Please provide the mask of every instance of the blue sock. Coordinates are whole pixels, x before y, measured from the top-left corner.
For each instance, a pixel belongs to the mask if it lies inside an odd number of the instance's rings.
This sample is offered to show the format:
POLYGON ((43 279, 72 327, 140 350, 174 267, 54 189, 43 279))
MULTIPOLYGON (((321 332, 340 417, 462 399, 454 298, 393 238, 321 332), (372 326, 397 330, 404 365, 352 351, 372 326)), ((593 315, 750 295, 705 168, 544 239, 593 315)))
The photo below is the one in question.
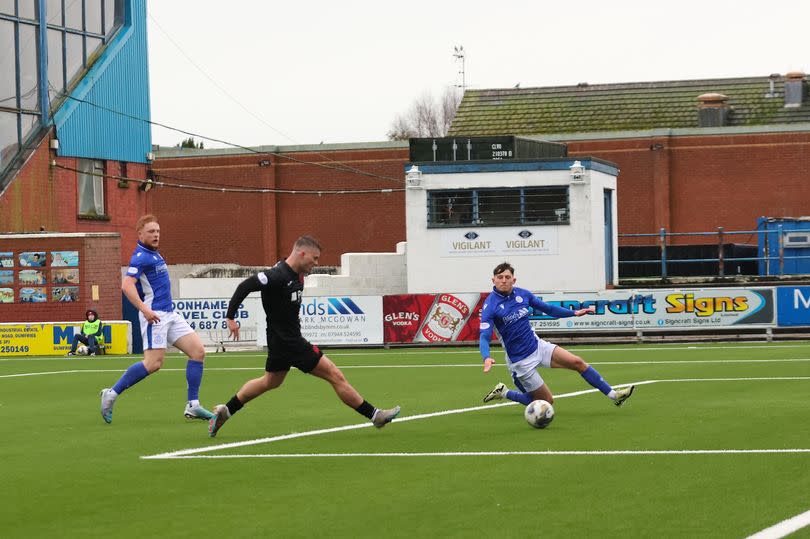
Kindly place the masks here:
POLYGON ((139 361, 139 362, 132 364, 125 372, 112 388, 119 395, 125 391, 125 390, 139 382, 149 375, 149 373, 143 363, 139 361))
POLYGON ((187 363, 186 374, 187 381, 188 399, 190 401, 199 399, 199 388, 201 384, 203 373, 203 362, 189 359, 187 363))
POLYGON ((515 402, 521 403, 525 405, 530 404, 534 400, 530 394, 517 391, 513 390, 508 390, 506 398, 515 402))
POLYGON ((592 366, 589 366, 581 375, 589 384, 603 393, 603 394, 608 395, 612 390, 612 388, 592 366))

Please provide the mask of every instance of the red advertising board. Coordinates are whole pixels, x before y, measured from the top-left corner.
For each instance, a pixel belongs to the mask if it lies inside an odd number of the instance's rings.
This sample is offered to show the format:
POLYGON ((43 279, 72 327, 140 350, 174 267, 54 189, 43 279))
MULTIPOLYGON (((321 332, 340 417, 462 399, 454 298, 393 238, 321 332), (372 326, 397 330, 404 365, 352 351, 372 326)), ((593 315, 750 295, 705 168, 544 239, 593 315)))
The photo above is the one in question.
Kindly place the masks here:
POLYGON ((475 293, 452 294, 442 293, 437 294, 397 295, 383 297, 384 341, 388 343, 408 343, 417 342, 430 343, 453 342, 478 342, 479 335, 480 312, 487 294, 475 293))

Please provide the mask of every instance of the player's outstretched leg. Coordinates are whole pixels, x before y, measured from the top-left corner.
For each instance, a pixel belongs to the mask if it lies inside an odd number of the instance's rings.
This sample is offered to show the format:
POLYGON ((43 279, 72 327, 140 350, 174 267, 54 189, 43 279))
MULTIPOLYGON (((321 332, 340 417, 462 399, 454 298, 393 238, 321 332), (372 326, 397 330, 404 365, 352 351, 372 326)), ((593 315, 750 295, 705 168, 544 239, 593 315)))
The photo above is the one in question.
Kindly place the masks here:
POLYGON ((616 394, 616 398, 613 403, 618 407, 622 406, 626 400, 630 398, 634 391, 634 385, 629 385, 631 386, 620 389, 615 390, 616 394))
POLYGON ((101 414, 104 421, 108 424, 112 422, 112 411, 115 400, 117 398, 117 394, 109 388, 102 389, 100 394, 101 402, 101 414))
POLYGON ((397 417, 400 412, 400 406, 396 406, 391 409, 376 409, 372 416, 371 420, 373 424, 376 428, 381 428, 383 427, 397 417))
POLYGON ((213 414, 209 421, 209 437, 215 437, 218 431, 222 426, 232 415, 225 404, 215 405, 213 414))
POLYGON ((493 400, 498 400, 506 398, 507 389, 504 383, 499 382, 488 394, 483 397, 483 402, 489 402, 493 400))

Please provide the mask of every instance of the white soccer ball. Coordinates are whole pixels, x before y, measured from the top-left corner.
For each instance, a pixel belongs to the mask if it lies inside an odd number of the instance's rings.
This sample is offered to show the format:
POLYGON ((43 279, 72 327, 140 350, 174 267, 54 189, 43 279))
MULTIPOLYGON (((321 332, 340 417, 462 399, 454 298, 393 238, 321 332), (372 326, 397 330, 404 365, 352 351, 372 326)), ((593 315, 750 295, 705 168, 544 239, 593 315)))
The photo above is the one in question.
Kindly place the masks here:
POLYGON ((87 355, 88 353, 88 348, 87 346, 83 344, 79 344, 76 350, 77 354, 80 355, 87 355))
POLYGON ((526 407, 524 412, 524 416, 527 422, 532 426, 539 429, 545 428, 552 422, 555 413, 552 405, 548 402, 544 400, 535 400, 526 407))

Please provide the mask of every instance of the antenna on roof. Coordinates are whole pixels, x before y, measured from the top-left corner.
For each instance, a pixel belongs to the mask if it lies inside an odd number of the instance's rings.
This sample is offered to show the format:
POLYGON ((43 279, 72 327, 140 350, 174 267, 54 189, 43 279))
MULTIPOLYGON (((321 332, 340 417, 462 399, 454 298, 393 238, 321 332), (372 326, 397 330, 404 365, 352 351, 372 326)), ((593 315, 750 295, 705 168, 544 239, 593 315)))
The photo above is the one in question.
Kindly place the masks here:
POLYGON ((454 53, 453 55, 456 59, 461 61, 461 68, 459 74, 461 75, 462 81, 461 85, 455 85, 461 88, 463 93, 466 89, 465 63, 465 52, 462 45, 458 46, 454 46, 454 53))

